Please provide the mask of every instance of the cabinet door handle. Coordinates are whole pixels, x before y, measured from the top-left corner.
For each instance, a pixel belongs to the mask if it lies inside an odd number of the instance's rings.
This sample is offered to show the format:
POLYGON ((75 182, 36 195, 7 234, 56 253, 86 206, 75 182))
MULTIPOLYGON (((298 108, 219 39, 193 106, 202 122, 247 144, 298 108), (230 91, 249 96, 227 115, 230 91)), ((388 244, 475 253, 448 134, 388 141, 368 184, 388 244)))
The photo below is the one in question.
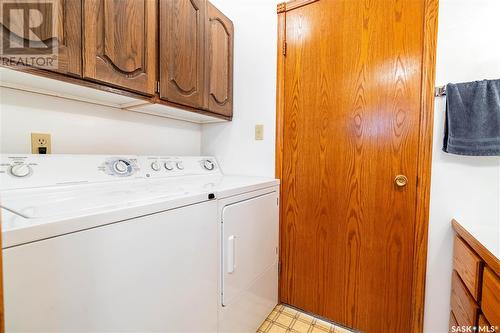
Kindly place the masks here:
POLYGON ((232 235, 228 237, 227 244, 227 273, 231 275, 234 271, 236 267, 235 256, 235 250, 236 252, 235 246, 235 242, 236 236, 232 235))

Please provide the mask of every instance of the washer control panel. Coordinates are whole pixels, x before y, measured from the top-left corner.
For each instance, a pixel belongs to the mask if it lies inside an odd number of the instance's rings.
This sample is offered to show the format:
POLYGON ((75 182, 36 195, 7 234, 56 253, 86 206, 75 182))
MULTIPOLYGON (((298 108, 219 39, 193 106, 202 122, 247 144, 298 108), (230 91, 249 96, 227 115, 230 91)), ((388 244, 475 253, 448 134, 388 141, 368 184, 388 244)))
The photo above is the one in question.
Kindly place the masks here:
POLYGON ((92 155, 42 155, 0 154, 0 190, 59 185, 115 181, 131 179, 147 179, 199 175, 219 175, 221 171, 215 158, 211 157, 189 156, 185 157, 177 156, 114 156, 92 155))
POLYGON ((211 157, 145 157, 147 162, 144 162, 145 167, 142 171, 144 172, 146 177, 165 177, 172 176, 195 175, 209 174, 215 172, 219 172, 215 158, 211 157))

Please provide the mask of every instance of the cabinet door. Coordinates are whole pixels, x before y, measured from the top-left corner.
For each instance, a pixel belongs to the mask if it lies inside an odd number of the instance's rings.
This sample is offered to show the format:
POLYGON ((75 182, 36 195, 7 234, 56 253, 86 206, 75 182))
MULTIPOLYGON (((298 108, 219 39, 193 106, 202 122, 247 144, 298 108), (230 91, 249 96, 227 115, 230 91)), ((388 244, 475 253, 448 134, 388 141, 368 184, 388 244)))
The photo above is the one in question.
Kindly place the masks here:
MULTIPOLYGON (((9 16, 5 15, 0 18, 3 31, 2 36, 4 45, 10 45, 13 41, 17 47, 30 45, 30 47, 46 49, 42 52, 45 54, 55 54, 50 58, 58 60, 55 62, 51 62, 54 66, 48 66, 48 62, 29 64, 34 66, 65 74, 80 76, 82 72, 81 65, 81 0, 56 0, 52 2, 29 2, 18 0, 2 4, 10 7, 10 13, 17 12, 34 20, 38 17, 41 19, 40 24, 30 28, 29 34, 26 33, 26 27, 22 25, 23 19, 12 14, 9 16), (54 53, 54 48, 58 49, 54 53)), ((34 54, 28 49, 24 50, 20 49, 18 53, 27 55, 34 54)))
POLYGON ((233 23, 216 8, 212 4, 208 3, 208 26, 207 30, 208 48, 208 54, 207 63, 209 76, 208 91, 208 109, 215 113, 227 116, 232 116, 233 104, 233 48, 234 32, 233 23))
POLYGON ((201 109, 205 104, 205 54, 206 0, 160 0, 160 97, 169 101, 201 109))
POLYGON ((155 0, 86 0, 84 7, 84 77, 149 95, 153 95, 155 91, 156 55, 156 10, 157 6, 155 0))

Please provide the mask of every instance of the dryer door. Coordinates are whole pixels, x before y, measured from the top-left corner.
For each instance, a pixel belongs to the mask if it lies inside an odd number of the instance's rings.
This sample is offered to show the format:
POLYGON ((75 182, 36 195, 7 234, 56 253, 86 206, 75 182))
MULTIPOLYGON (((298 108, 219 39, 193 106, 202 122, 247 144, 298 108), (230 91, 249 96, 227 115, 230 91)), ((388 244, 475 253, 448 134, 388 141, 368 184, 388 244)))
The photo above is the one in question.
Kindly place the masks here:
POLYGON ((223 207, 222 215, 222 305, 226 307, 236 303, 256 304, 260 302, 265 304, 276 299, 277 281, 278 246, 278 216, 277 191, 272 192, 223 207))

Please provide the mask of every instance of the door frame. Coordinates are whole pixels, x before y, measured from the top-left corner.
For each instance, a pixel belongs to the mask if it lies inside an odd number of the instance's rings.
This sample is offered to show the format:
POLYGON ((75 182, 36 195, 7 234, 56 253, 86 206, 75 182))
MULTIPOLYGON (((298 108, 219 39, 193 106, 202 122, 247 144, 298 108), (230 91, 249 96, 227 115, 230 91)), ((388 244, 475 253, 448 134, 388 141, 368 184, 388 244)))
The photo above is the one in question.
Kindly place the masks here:
MULTIPOLYGON (((417 181, 414 246, 412 294, 412 317, 411 322, 412 332, 423 332, 424 307, 429 215, 430 190, 433 136, 435 75, 439 0, 424 0, 425 4, 423 25, 422 66, 422 75, 421 79, 422 87, 420 105, 419 141, 417 167, 417 181)), ((285 92, 286 25, 286 12, 322 0, 291 0, 277 5, 278 24, 277 53, 277 84, 276 107, 276 128, 275 177, 282 180, 283 164, 285 92)), ((282 205, 280 205, 280 268, 281 266, 281 250, 283 226, 282 221, 282 205)), ((280 191, 280 202, 283 203, 282 192, 280 191)), ((278 281, 281 285, 281 273, 278 281)), ((280 294, 278 299, 282 299, 280 294)))

